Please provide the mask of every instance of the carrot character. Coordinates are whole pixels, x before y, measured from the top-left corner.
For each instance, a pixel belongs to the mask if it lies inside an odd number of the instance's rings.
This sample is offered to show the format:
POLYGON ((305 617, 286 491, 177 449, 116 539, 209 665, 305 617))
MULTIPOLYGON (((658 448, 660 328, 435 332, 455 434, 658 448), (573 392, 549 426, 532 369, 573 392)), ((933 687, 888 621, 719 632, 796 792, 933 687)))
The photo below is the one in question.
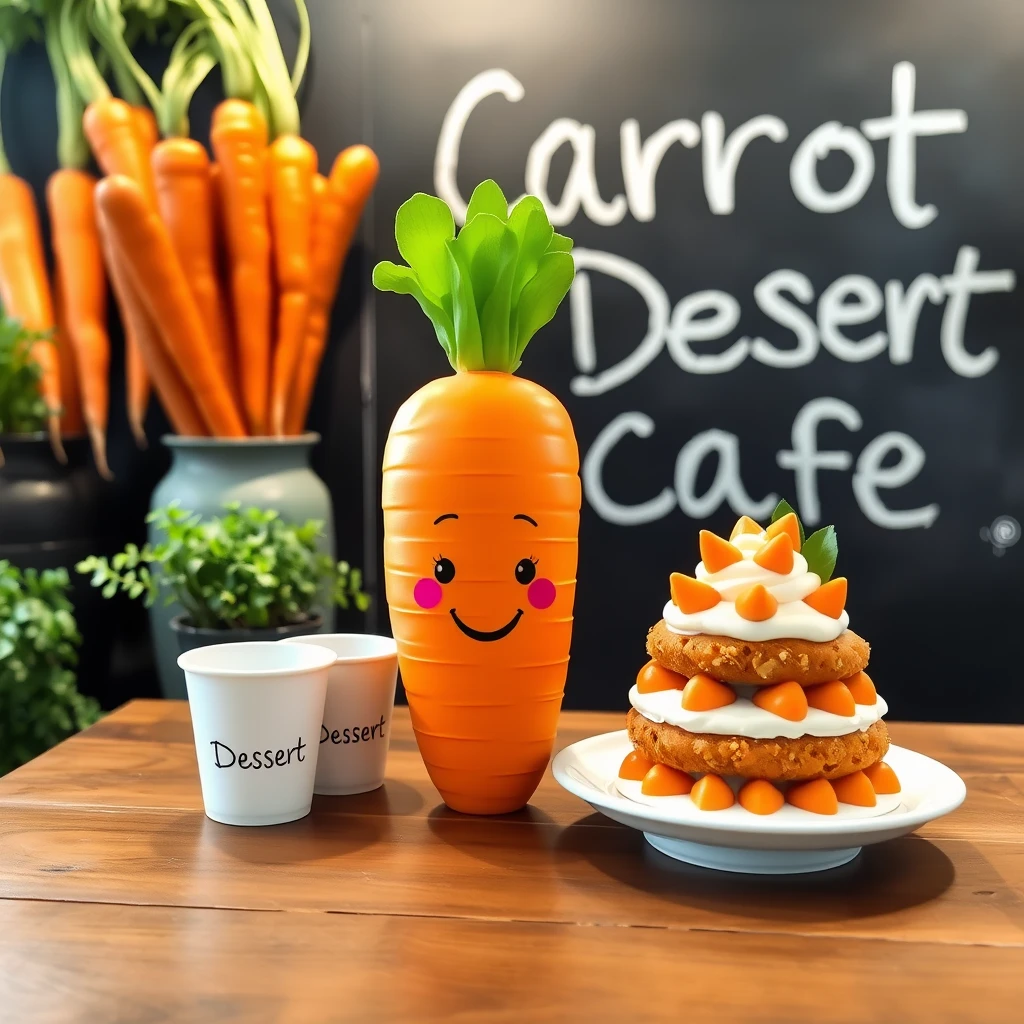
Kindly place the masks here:
POLYGON ((485 180, 472 195, 465 226, 457 236, 451 212, 440 199, 418 193, 400 207, 396 219, 397 247, 410 266, 379 263, 372 274, 376 288, 414 296, 430 320, 455 372, 421 387, 397 412, 385 450, 383 468, 384 551, 386 590, 417 742, 432 780, 451 809, 493 815, 517 810, 529 800, 544 773, 552 747, 564 689, 572 624, 581 490, 577 444, 569 416, 556 398, 538 385, 513 375, 533 334, 553 317, 573 278, 572 241, 553 232, 540 200, 525 196, 510 213, 498 185, 485 180))

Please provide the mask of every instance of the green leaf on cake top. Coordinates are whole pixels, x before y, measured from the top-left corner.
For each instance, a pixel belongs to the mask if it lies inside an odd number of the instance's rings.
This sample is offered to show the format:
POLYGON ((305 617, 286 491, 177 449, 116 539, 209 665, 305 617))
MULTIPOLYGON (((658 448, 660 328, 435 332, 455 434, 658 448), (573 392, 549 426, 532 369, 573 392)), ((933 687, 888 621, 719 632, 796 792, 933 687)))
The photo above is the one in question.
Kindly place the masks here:
POLYGON ((830 525, 811 534, 802 546, 801 552, 808 564, 809 571, 816 573, 824 584, 831 578, 835 568, 838 554, 837 536, 834 526, 830 525))
POLYGON ((801 553, 807 562, 809 571, 818 575, 824 584, 832 577, 838 557, 838 546, 835 528, 831 525, 820 529, 805 537, 804 527, 796 510, 783 498, 778 504, 771 517, 772 524, 791 512, 795 515, 800 532, 801 542, 801 553))
POLYGON ((505 196, 495 181, 487 180, 478 185, 469 201, 465 225, 456 235, 454 219, 447 205, 436 197, 417 192, 397 210, 395 231, 398 248, 408 267, 383 260, 373 270, 373 284, 380 290, 412 295, 430 320, 451 365, 457 370, 486 370, 514 372, 520 364, 524 350, 535 333, 553 318, 574 277, 571 239, 554 232, 542 203, 535 196, 525 196, 509 211, 505 196))

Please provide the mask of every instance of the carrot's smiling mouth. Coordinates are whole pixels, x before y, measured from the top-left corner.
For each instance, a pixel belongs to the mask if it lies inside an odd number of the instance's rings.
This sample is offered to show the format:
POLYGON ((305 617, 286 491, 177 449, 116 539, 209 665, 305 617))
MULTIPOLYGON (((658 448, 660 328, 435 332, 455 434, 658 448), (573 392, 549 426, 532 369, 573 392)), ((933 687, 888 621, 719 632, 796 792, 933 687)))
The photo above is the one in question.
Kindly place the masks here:
POLYGON ((458 628, 467 636, 477 641, 486 642, 501 640, 512 632, 525 612, 521 609, 517 609, 516 613, 510 621, 498 629, 491 631, 480 631, 469 626, 460 619, 453 607, 450 614, 458 628))

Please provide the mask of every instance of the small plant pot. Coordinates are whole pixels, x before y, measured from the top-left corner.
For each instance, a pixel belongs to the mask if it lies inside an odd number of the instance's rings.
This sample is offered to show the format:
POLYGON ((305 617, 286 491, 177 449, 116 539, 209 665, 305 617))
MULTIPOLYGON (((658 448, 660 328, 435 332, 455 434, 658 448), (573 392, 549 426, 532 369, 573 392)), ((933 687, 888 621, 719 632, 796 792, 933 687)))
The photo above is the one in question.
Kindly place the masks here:
POLYGON ((310 813, 329 670, 337 657, 332 650, 315 646, 255 641, 199 647, 182 654, 177 663, 185 673, 205 812, 212 819, 226 824, 248 826, 279 824, 301 818, 310 813))
POLYGON ((398 668, 397 645, 394 638, 367 634, 321 634, 316 636, 289 638, 283 643, 319 646, 334 651, 336 658, 329 672, 326 704, 321 728, 315 786, 315 793, 325 795, 351 795, 377 789, 384 783, 398 668))
POLYGON ((312 635, 322 628, 323 620, 320 616, 312 616, 301 623, 273 628, 227 629, 196 627, 190 624, 187 616, 183 614, 174 617, 169 624, 177 639, 180 654, 209 645, 262 641, 270 642, 312 635))

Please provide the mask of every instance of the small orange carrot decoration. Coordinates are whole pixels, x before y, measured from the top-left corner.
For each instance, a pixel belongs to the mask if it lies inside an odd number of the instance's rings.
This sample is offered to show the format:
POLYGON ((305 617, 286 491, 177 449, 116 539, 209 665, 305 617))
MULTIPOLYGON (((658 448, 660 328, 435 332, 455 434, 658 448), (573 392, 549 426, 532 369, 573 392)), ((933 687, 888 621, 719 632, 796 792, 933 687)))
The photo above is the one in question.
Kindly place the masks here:
POLYGON ((231 300, 238 348, 237 360, 243 409, 252 435, 267 435, 272 310, 270 237, 266 204, 265 166, 267 142, 267 127, 262 115, 252 103, 237 99, 227 99, 215 108, 211 130, 211 142, 220 168, 229 264, 231 300))
POLYGON ((110 343, 106 328, 106 278, 94 204, 95 178, 86 172, 65 167, 51 175, 47 187, 47 200, 50 216, 53 252, 61 288, 65 330, 61 339, 73 351, 83 406, 83 414, 100 475, 110 478, 105 439, 108 418, 110 343))
POLYGON ((287 415, 286 430, 288 434, 300 434, 304 428, 326 342, 330 318, 330 309, 344 266, 344 262, 364 208, 379 175, 379 163, 373 151, 364 145, 348 147, 336 157, 329 180, 318 175, 314 180, 315 208, 311 247, 312 255, 306 330, 287 415))
MULTIPOLYGON (((4 156, 0 155, 0 298, 7 315, 20 321, 27 330, 51 332, 55 326, 53 303, 44 258, 38 218, 32 189, 24 180, 10 172, 4 156)), ((66 460, 60 438, 61 389, 58 351, 51 338, 33 344, 32 356, 42 367, 41 391, 47 407, 51 441, 59 458, 66 460)))
POLYGON ((171 138, 156 144, 152 157, 159 210, 199 310, 207 336, 221 374, 234 391, 235 373, 227 311, 217 269, 215 210, 209 158, 204 147, 193 139, 171 138))
POLYGON ((96 201, 112 241, 122 256, 122 265, 126 278, 134 288, 153 321, 158 325, 163 343, 179 372, 192 389, 196 404, 212 434, 223 437, 245 436, 244 424, 208 345, 199 312, 174 251, 167 229, 139 186, 124 176, 115 175, 107 178, 97 186, 96 201))
POLYGON ((685 614, 692 614, 712 608, 721 601, 721 594, 712 586, 687 575, 675 572, 670 574, 670 591, 673 602, 685 614))
POLYGON ((269 204, 278 299, 276 340, 271 378, 270 419, 273 432, 278 435, 285 433, 287 405, 304 340, 309 299, 310 249, 313 214, 313 179, 316 173, 317 157, 313 146, 296 135, 283 135, 276 139, 268 150, 268 176, 269 204))
POLYGON ((465 225, 457 237, 451 211, 440 199, 417 193, 400 208, 395 219, 398 249, 413 265, 377 264, 372 277, 378 289, 413 295, 429 317, 456 373, 427 384, 405 402, 394 419, 383 460, 384 561, 387 596, 417 742, 431 778, 450 807, 470 813, 502 814, 525 805, 543 776, 554 740, 567 670, 575 588, 581 487, 577 444, 566 409, 545 389, 513 374, 532 335, 551 319, 570 286, 574 270, 569 240, 553 232, 540 200, 527 196, 510 212, 497 184, 486 181, 473 192, 465 225))

